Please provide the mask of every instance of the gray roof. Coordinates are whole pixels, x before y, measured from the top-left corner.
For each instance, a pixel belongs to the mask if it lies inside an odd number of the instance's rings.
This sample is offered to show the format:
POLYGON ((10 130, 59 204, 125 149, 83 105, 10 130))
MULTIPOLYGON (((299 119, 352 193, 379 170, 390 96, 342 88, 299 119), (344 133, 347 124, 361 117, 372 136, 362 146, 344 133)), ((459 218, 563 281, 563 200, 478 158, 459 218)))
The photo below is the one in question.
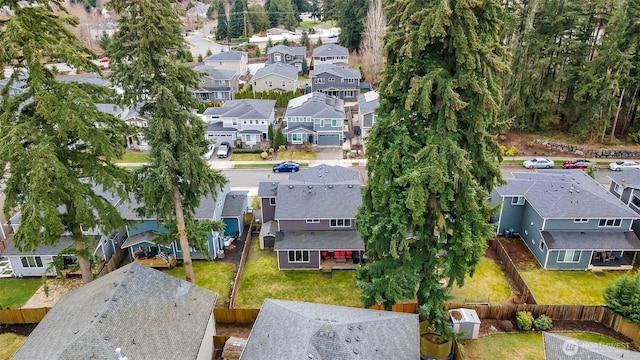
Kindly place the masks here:
POLYGON ((242 57, 248 55, 246 54, 248 53, 235 50, 231 50, 229 51, 221 52, 221 53, 208 56, 205 60, 206 61, 221 61, 219 60, 228 61, 238 61, 242 59, 242 57))
POLYGON ((82 73, 84 74, 64 75, 60 75, 56 76, 56 80, 62 82, 70 82, 91 84, 110 87, 110 82, 103 78, 97 73, 82 73))
POLYGON ((296 55, 300 56, 306 56, 306 51, 307 51, 306 47, 291 47, 280 44, 279 44, 268 49, 267 54, 271 54, 277 52, 285 54, 290 54, 296 56, 296 55))
POLYGON ((348 56, 349 54, 348 49, 339 45, 335 44, 325 44, 320 46, 313 49, 313 57, 322 56, 348 56))
POLYGON ((640 189, 640 169, 625 169, 621 171, 612 172, 608 177, 615 182, 623 187, 628 188, 640 189))
POLYGON ((545 359, 552 360, 560 359, 583 360, 602 360, 623 359, 640 360, 640 353, 628 350, 581 340, 552 333, 547 332, 543 332, 543 339, 545 359))
POLYGON ((339 183, 360 184, 359 179, 359 173, 353 169, 335 165, 320 164, 316 166, 307 168, 295 173, 289 175, 288 179, 303 182, 306 184, 335 184, 339 183))
POLYGON ((211 338, 205 336, 208 322, 216 302, 217 294, 156 270, 132 263, 75 290, 61 298, 34 330, 14 356, 14 360, 50 359, 116 359, 115 348, 121 348, 123 356, 133 359, 196 359, 203 342, 211 342, 211 338))
POLYGON ((223 106, 219 107, 209 107, 204 111, 203 115, 210 115, 217 116, 221 118, 253 119, 265 119, 269 120, 274 111, 276 102, 275 100, 247 99, 243 99, 239 100, 230 100, 225 102, 223 106))
POLYGON ((592 178, 582 170, 540 170, 533 172, 513 173, 515 179, 506 179, 509 184, 494 189, 500 196, 524 196, 526 200, 538 213, 543 218, 565 219, 586 218, 625 218, 636 219, 640 216, 601 186, 592 178))
POLYGON ((230 80, 236 76, 236 72, 234 71, 218 69, 212 66, 206 65, 196 65, 193 69, 198 72, 205 73, 210 77, 217 80, 230 80))
POLYGON ((206 130, 207 132, 226 131, 237 131, 237 129, 235 128, 224 127, 224 123, 221 121, 216 121, 218 122, 213 122, 209 123, 206 130))
POLYGON ((283 132, 283 134, 287 134, 294 133, 302 131, 302 132, 311 133, 315 133, 312 126, 302 125, 295 125, 297 126, 287 127, 283 132))
POLYGON ((277 223, 274 221, 270 220, 262 224, 260 228, 259 237, 262 238, 267 235, 275 236, 277 232, 277 223))
POLYGON ((361 94, 357 98, 359 109, 360 114, 367 114, 372 112, 379 107, 379 96, 378 92, 374 91, 369 91, 369 92, 361 94))
POLYGON ((542 236, 546 244, 549 249, 560 250, 564 249, 569 250, 599 250, 603 251, 610 250, 640 250, 640 241, 633 231, 542 231, 542 236))
POLYGON ((277 190, 279 182, 280 181, 262 181, 259 183, 258 192, 258 197, 275 197, 277 194, 277 190))
POLYGON ((246 346, 240 358, 244 360, 264 359, 279 360, 302 359, 314 359, 341 360, 360 359, 385 360, 389 359, 404 360, 414 360, 419 358, 419 336, 418 315, 339 306, 269 299, 265 299, 259 314, 254 324, 246 346))
MULTIPOLYGON (((3 256, 16 255, 38 255, 42 256, 47 255, 59 255, 61 251, 73 245, 74 241, 72 240, 71 236, 61 236, 54 246, 40 246, 36 248, 34 252, 23 252, 18 249, 15 245, 12 239, 5 241, 6 248, 2 253, 3 256)), ((92 239, 93 245, 88 248, 95 248, 100 240, 101 236, 97 235, 95 236, 90 236, 92 239)))
POLYGON ((151 243, 155 243, 154 238, 156 237, 156 233, 153 231, 147 231, 131 236, 129 236, 121 246, 122 249, 127 248, 137 244, 144 243, 144 242, 151 243))
POLYGON ((281 63, 273 63, 275 64, 268 65, 257 70, 255 74, 253 75, 252 80, 256 80, 260 78, 274 74, 281 76, 288 79, 297 80, 298 76, 298 70, 295 66, 281 63))
POLYGON ((222 218, 234 217, 238 217, 243 216, 247 209, 246 210, 247 191, 231 191, 226 195, 222 214, 222 218))
POLYGON ((311 71, 309 75, 312 77, 317 76, 323 73, 328 73, 344 79, 352 79, 350 78, 361 79, 361 74, 359 70, 343 66, 339 66, 332 64, 319 64, 314 66, 314 70, 311 71))
MULTIPOLYGON (((135 209, 141 207, 142 203, 136 200, 133 195, 130 195, 128 200, 124 199, 117 207, 118 210, 122 218, 129 220, 135 220, 152 219, 150 218, 143 218, 138 216, 135 209)), ((199 206, 195 210, 194 215, 194 219, 214 219, 216 204, 216 200, 210 195, 201 197, 199 206)))
POLYGON ((341 250, 365 250, 364 242, 357 231, 290 231, 282 232, 277 232, 282 235, 280 240, 275 243, 274 250, 324 250, 328 251, 341 250))
POLYGON ((345 115, 344 104, 344 100, 318 92, 313 92, 290 100, 287 108, 285 112, 285 117, 292 116, 302 116, 321 119, 330 118, 336 119, 337 118, 343 119, 345 115))
POLYGON ((141 102, 134 107, 126 107, 128 108, 118 106, 114 104, 98 104, 94 104, 98 110, 115 116, 121 116, 126 109, 126 112, 122 118, 127 119, 134 117, 142 117, 140 110, 143 105, 141 102))
POLYGON ((354 219, 362 202, 361 190, 359 184, 334 184, 322 185, 300 184, 287 183, 281 182, 278 188, 276 211, 275 209, 274 219, 354 219))

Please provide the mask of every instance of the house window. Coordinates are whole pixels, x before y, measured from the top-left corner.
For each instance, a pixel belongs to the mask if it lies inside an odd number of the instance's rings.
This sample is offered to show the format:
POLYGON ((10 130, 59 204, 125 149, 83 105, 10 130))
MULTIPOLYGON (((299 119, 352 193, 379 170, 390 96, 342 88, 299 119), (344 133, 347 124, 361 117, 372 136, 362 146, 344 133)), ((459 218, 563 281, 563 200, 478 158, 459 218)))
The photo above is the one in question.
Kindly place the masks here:
POLYGON ((331 125, 332 127, 336 127, 340 126, 339 120, 336 119, 332 119, 331 121, 331 125))
POLYGON ((245 138, 245 142, 248 144, 255 144, 257 139, 256 140, 256 135, 246 135, 245 138))
POLYGON ((355 92, 351 90, 347 91, 344 91, 343 94, 344 97, 351 98, 355 96, 355 92))
POLYGON ((320 222, 320 220, 318 219, 306 219, 306 223, 313 223, 315 224, 320 222))
POLYGON ((22 256, 20 257, 23 268, 42 268, 44 267, 40 256, 22 256))
POLYGON ((282 87, 285 87, 286 85, 286 83, 283 79, 282 83, 282 87))
POLYGON ((325 84, 325 79, 323 78, 316 78, 315 80, 314 78, 314 83, 317 84, 325 84))
POLYGON ((233 126, 237 126, 238 124, 237 119, 232 119, 232 124, 233 126))
POLYGON ((309 251, 306 251, 296 250, 294 251, 290 251, 288 252, 289 262, 292 263, 308 263, 309 261, 309 251))
POLYGON ((620 184, 616 183, 613 184, 615 184, 614 187, 614 192, 619 195, 621 195, 623 190, 623 188, 620 184))
POLYGON ((335 78, 328 78, 328 82, 335 82, 335 78))
POLYGON ((220 85, 225 85, 226 83, 226 81, 224 80, 217 80, 217 84, 220 85))
POLYGON ((588 223, 589 220, 584 218, 579 218, 581 219, 574 219, 574 223, 588 223))
POLYGON ((303 142, 303 135, 298 133, 294 133, 293 135, 292 133, 292 143, 295 144, 302 144, 303 142))
POLYGON ((511 203, 513 205, 524 205, 525 201, 525 200, 524 196, 516 196, 512 198, 511 203))
POLYGON ((275 204, 276 206, 276 198, 270 198, 269 201, 270 205, 274 206, 275 204))
POLYGON ((354 84, 356 83, 356 79, 347 79, 347 83, 350 84, 354 84))
POLYGON ((545 243, 543 239, 541 239, 539 244, 539 248, 541 252, 544 252, 545 250, 545 243))
POLYGON ((639 208, 640 208, 640 198, 639 198, 634 195, 633 197, 632 195, 632 198, 631 203, 635 206, 639 208))
POLYGON ((572 250, 562 250, 558 252, 558 255, 557 262, 562 263, 576 263, 580 261, 581 252, 580 251, 572 250))
POLYGON ((251 124, 253 124, 253 120, 249 120, 249 124, 253 125, 251 124))
POLYGON ((272 87, 273 85, 272 81, 269 81, 268 84, 269 87, 272 87))
POLYGON ((254 86, 257 86, 257 81, 255 81, 254 84, 254 86))
POLYGON ((277 53, 275 54, 274 55, 274 62, 280 62, 281 60, 281 54, 277 53))
POLYGON ((324 127, 325 126, 324 119, 321 119, 320 122, 320 127, 324 127))
POLYGON ((330 222, 330 227, 351 227, 351 219, 331 219, 330 222))
POLYGON ((214 98, 217 99, 224 99, 225 97, 223 92, 215 92, 214 94, 214 98))
POLYGON ((599 222, 598 226, 601 227, 620 227, 621 225, 621 219, 600 219, 599 222))

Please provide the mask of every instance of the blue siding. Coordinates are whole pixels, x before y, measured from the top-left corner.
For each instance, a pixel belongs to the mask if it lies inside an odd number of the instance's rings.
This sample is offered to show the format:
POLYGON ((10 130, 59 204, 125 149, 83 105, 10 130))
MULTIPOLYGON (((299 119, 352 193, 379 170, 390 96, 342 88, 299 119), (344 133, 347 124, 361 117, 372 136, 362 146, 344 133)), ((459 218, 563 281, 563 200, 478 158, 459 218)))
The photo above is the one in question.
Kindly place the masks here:
POLYGON ((227 219, 223 219, 224 225, 225 223, 225 228, 224 235, 227 236, 238 236, 240 233, 239 223, 238 219, 233 218, 229 218, 227 219))
POLYGON ((135 235, 149 231, 153 231, 162 233, 166 233, 167 231, 165 227, 160 225, 154 220, 139 220, 141 221, 136 221, 132 223, 128 226, 128 235, 131 236, 135 235))
POLYGON ((505 197, 502 203, 501 213, 499 227, 497 230, 499 234, 503 233, 505 229, 514 228, 516 233, 521 232, 521 226, 526 207, 529 205, 511 205, 512 197, 505 197))
POLYGON ((559 250, 552 250, 549 252, 549 256, 546 269, 550 269, 577 270, 587 270, 589 265, 591 261, 591 257, 592 251, 581 251, 579 262, 575 263, 565 262, 557 262, 559 250))

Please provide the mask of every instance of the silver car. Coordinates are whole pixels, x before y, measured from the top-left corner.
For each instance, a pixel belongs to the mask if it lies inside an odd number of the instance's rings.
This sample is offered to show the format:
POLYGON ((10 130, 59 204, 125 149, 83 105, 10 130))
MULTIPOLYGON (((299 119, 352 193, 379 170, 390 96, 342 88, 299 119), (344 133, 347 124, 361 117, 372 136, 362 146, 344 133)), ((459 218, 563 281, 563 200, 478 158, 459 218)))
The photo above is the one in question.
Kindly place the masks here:
POLYGON ((620 171, 624 169, 639 168, 640 168, 640 163, 637 162, 632 160, 620 160, 622 161, 613 162, 609 164, 609 169, 615 171, 620 171))
POLYGON ((554 161, 546 158, 532 158, 534 159, 527 160, 523 162, 523 166, 528 169, 538 168, 539 169, 547 169, 552 168, 555 166, 554 161))

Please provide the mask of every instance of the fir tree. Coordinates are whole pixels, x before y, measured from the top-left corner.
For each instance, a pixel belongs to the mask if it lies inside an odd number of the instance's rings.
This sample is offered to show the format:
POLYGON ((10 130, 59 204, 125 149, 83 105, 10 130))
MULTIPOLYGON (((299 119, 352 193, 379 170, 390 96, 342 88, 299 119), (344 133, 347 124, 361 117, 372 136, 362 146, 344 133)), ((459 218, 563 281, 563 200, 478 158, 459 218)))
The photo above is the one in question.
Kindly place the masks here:
POLYGON ((287 142, 286 138, 283 133, 282 128, 278 127, 278 128, 275 135, 274 142, 274 147, 277 151, 282 146, 286 146, 287 142))
POLYGON ((119 102, 123 105, 145 103, 142 110, 150 115, 149 125, 144 134, 150 146, 149 163, 135 172, 134 183, 137 198, 142 201, 143 207, 138 209, 140 214, 148 218, 153 218, 167 227, 169 235, 178 239, 182 253, 187 281, 194 282, 194 276, 189 247, 202 248, 198 237, 189 236, 187 230, 194 226, 194 212, 203 196, 215 197, 218 189, 226 183, 226 179, 218 172, 210 169, 200 155, 207 152, 209 143, 204 139, 204 123, 190 112, 195 106, 195 100, 189 91, 197 86, 198 74, 190 68, 174 60, 172 49, 182 48, 185 42, 179 34, 180 20, 170 0, 142 0, 134 3, 124 0, 112 0, 107 4, 120 14, 118 31, 114 34, 110 51, 112 64, 111 83, 124 89, 119 102), (137 29, 146 29, 142 33, 137 29))
POLYGON ((303 75, 308 75, 309 71, 309 65, 308 67, 306 56, 305 56, 302 61, 301 67, 301 71, 303 75))
POLYGON ((485 201, 495 183, 502 178, 498 162, 502 154, 492 135, 499 125, 497 115, 501 101, 501 88, 497 74, 506 70, 504 49, 499 44, 502 14, 501 3, 495 0, 467 3, 454 2, 445 8, 437 1, 409 0, 396 0, 388 7, 390 18, 385 49, 387 60, 381 82, 379 116, 367 142, 368 172, 369 180, 363 191, 363 202, 356 220, 357 228, 365 242, 370 261, 356 272, 357 286, 361 289, 364 308, 381 303, 387 311, 398 301, 417 298, 419 311, 440 335, 446 338, 452 336, 447 316, 442 307, 454 285, 462 286, 466 274, 471 273, 485 251, 487 241, 495 235, 494 227, 488 221, 493 211, 485 201))
POLYGON ((216 40, 220 40, 227 39, 228 35, 228 20, 223 0, 219 0, 217 4, 217 23, 216 36, 216 40))
POLYGON ((21 251, 32 253, 40 246, 55 246, 65 233, 70 233, 73 241, 72 249, 65 249, 76 255, 84 284, 93 279, 90 261, 96 245, 91 236, 84 236, 83 229, 100 229, 105 235, 124 225, 119 213, 109 201, 98 193, 104 191, 123 196, 127 193, 123 184, 128 180, 127 172, 113 163, 123 155, 126 135, 130 134, 130 129, 120 119, 100 111, 94 105, 91 95, 76 83, 60 83, 55 80, 54 72, 45 67, 43 59, 59 59, 79 70, 99 72, 99 68, 84 56, 88 54, 95 56, 68 28, 77 25, 77 19, 69 17, 60 1, 35 1, 26 6, 17 1, 7 1, 3 3, 13 14, 2 22, 0 34, 0 66, 11 67, 15 70, 8 80, 9 84, 24 76, 26 86, 22 94, 9 96, 9 85, 1 89, 0 124, 2 131, 0 135, 0 176, 10 175, 6 183, 4 209, 5 215, 17 208, 21 211, 20 225, 12 240, 21 251))
POLYGON ((243 37, 245 34, 245 20, 246 12, 248 9, 247 0, 234 0, 230 11, 229 18, 229 37, 234 38, 243 37))

